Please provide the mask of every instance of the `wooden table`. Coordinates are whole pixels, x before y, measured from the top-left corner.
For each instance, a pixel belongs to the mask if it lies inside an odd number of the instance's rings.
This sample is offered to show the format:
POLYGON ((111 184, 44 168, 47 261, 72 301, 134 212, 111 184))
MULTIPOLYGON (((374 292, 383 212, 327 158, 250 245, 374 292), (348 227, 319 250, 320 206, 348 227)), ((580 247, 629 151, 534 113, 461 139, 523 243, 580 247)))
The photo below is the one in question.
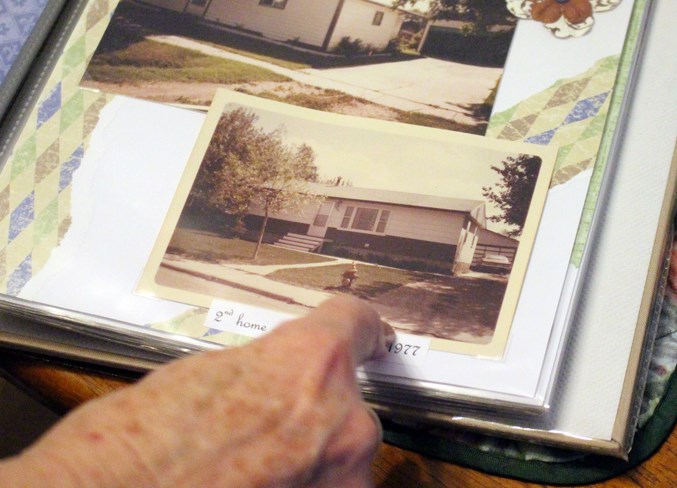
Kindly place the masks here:
MULTIPOLYGON (((130 384, 135 378, 109 372, 86 370, 22 354, 3 352, 0 358, 0 367, 10 377, 24 386, 41 400, 60 412, 66 412, 84 402, 130 384)), ((445 487, 461 487, 474 488, 501 487, 516 488, 545 486, 504 479, 433 459, 383 443, 371 467, 378 488, 445 487)), ((666 487, 677 486, 677 429, 657 454, 640 466, 619 477, 594 486, 609 488, 632 487, 666 487)))

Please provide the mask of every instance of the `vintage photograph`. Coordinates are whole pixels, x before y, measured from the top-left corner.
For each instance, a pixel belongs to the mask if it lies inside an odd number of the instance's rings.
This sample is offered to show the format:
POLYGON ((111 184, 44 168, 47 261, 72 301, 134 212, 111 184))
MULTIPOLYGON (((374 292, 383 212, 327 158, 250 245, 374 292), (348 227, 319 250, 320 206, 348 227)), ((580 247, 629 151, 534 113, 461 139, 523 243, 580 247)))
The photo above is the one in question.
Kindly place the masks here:
POLYGON ((489 345, 500 328, 503 344, 509 328, 551 176, 556 152, 550 148, 488 140, 482 137, 324 113, 226 91, 219 91, 144 275, 139 291, 207 307, 215 297, 300 314, 336 294, 351 294, 369 302, 399 331, 436 338, 441 345, 455 343, 489 345))
POLYGON ((515 28, 515 17, 509 14, 502 0, 472 0, 464 2, 436 0, 121 0, 80 84, 84 87, 161 102, 208 107, 219 87, 312 109, 484 135, 515 28))

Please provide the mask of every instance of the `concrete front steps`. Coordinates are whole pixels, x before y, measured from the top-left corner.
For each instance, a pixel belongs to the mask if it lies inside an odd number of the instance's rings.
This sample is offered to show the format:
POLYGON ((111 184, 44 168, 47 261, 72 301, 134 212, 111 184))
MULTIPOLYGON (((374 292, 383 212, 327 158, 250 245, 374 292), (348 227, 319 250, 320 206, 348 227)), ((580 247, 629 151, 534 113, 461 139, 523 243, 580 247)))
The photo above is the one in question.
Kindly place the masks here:
POLYGON ((322 238, 292 233, 287 233, 285 236, 273 244, 274 246, 297 251, 308 252, 312 252, 319 249, 323 242, 322 238))

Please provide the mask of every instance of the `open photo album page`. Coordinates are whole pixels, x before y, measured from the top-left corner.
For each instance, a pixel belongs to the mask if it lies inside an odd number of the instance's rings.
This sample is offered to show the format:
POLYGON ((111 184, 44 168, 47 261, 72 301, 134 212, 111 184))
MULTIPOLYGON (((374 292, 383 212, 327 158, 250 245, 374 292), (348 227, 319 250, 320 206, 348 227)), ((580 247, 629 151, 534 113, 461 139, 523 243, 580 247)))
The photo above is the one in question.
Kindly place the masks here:
POLYGON ((430 390, 458 388, 460 394, 544 407, 560 361, 581 276, 581 259, 627 83, 617 74, 636 46, 629 21, 643 2, 614 0, 596 14, 586 36, 563 40, 544 23, 519 17, 508 8, 493 9, 481 1, 444 19, 437 0, 100 0, 91 0, 86 6, 35 111, 36 124, 21 133, 23 143, 13 160, 12 201, 28 195, 12 214, 21 251, 7 263, 12 293, 23 300, 128 324, 138 335, 217 346, 237 346, 337 294, 350 294, 370 303, 399 333, 394 352, 415 361, 370 365, 368 371, 389 376, 389 384, 402 380, 430 382, 430 390), (30 207, 41 213, 57 202, 45 188, 58 190, 60 209, 47 239, 33 240, 30 207))

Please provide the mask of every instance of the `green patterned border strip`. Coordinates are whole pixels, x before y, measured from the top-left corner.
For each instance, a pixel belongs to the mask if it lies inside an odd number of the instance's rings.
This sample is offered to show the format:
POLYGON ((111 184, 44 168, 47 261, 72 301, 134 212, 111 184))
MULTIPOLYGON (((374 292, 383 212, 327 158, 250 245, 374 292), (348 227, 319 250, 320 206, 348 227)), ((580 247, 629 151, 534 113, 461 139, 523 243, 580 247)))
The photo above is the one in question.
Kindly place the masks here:
POLYGON ((619 70, 607 122, 598 153, 598 157, 593 172, 591 183, 591 188, 587 196, 581 221, 577 235, 571 262, 578 268, 580 265, 584 249, 590 234, 592 220, 595 212, 603 178, 608 164, 614 138, 617 130, 629 79, 633 68, 633 60, 638 47, 641 26, 645 20, 643 14, 646 14, 647 0, 636 0, 633 10, 632 18, 623 52, 621 56, 619 70))

